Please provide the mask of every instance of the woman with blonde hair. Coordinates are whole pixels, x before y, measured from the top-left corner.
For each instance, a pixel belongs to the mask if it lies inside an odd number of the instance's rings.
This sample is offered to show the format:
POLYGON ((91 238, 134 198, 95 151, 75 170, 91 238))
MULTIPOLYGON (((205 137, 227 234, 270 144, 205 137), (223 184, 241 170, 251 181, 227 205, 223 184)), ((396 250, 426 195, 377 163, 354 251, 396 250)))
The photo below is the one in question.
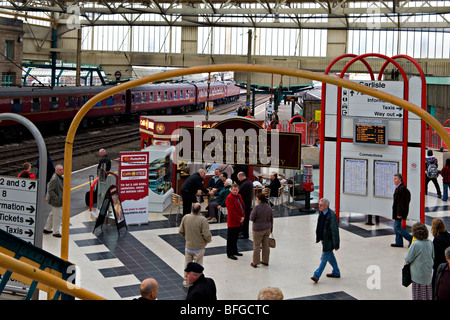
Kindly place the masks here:
POLYGON ((416 240, 411 245, 405 258, 405 263, 410 264, 412 284, 412 300, 432 300, 432 276, 433 270, 434 250, 432 242, 428 238, 429 233, 426 225, 420 222, 418 222, 413 225, 411 230, 413 236, 416 240))

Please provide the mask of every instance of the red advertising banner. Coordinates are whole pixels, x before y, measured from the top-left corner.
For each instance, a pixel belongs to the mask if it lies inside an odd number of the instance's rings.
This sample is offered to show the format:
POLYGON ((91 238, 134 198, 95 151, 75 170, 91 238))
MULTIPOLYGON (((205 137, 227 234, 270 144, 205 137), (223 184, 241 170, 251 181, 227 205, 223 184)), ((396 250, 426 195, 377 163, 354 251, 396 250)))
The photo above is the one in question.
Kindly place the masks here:
POLYGON ((148 166, 149 156, 148 152, 120 152, 119 177, 119 193, 122 204, 123 212, 126 218, 127 225, 148 223, 148 196, 149 192, 148 181, 148 166))
POLYGON ((304 123, 293 123, 293 132, 296 133, 301 133, 301 138, 302 136, 301 142, 303 145, 306 144, 307 130, 306 131, 307 125, 306 127, 306 122, 302 122, 304 123))

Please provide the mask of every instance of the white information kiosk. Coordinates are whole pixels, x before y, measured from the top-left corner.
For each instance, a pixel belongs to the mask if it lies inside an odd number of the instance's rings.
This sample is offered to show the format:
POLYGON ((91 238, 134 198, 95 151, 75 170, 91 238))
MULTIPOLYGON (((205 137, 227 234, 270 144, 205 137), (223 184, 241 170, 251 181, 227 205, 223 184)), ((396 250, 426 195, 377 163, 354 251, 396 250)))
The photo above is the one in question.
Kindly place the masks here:
MULTIPOLYGON (((322 91, 322 126, 320 196, 330 200, 330 206, 335 210, 338 217, 340 212, 351 212, 392 218, 392 207, 394 188, 393 178, 395 173, 401 173, 411 194, 408 219, 424 222, 424 163, 425 155, 424 122, 416 115, 384 101, 352 90, 323 83, 322 91)), ((356 81, 359 83, 407 100, 425 109, 425 77, 407 77, 403 69, 395 60, 402 58, 414 63, 423 76, 420 66, 412 58, 405 56, 389 57, 377 54, 367 54, 362 56, 344 55, 334 60, 327 69, 326 74, 335 63, 345 58, 351 59, 342 71, 341 78, 352 64, 357 61, 363 61, 371 74, 372 80, 356 81), (382 77, 386 64, 394 65, 403 76, 403 81, 388 81, 377 79, 363 58, 375 56, 386 61, 379 73, 382 77)))

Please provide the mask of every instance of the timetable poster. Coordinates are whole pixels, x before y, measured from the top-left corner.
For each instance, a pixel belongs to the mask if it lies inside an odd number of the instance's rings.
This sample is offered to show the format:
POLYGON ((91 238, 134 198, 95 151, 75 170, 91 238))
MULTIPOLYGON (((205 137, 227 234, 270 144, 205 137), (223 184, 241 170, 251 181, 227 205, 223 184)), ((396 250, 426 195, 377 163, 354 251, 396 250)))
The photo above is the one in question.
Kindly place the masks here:
POLYGON ((364 196, 367 195, 367 165, 368 161, 364 159, 358 159, 344 158, 344 177, 343 181, 345 194, 362 195, 364 196))
POLYGON ((385 197, 392 198, 394 193, 395 187, 393 180, 394 176, 398 171, 399 166, 398 162, 393 162, 376 160, 374 163, 374 197, 385 197))

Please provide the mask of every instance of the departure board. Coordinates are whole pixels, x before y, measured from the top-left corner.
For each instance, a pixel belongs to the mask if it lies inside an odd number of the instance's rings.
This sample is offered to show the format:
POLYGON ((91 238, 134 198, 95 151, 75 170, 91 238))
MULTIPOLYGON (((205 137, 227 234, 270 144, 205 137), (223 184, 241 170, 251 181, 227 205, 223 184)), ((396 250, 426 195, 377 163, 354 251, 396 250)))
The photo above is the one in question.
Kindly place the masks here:
POLYGON ((354 124, 354 144, 359 144, 385 146, 387 145, 387 121, 378 119, 355 119, 354 124))

